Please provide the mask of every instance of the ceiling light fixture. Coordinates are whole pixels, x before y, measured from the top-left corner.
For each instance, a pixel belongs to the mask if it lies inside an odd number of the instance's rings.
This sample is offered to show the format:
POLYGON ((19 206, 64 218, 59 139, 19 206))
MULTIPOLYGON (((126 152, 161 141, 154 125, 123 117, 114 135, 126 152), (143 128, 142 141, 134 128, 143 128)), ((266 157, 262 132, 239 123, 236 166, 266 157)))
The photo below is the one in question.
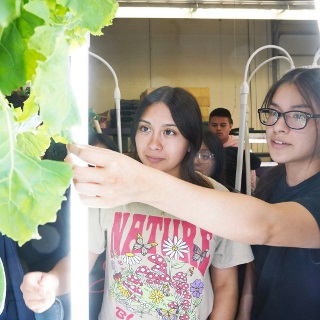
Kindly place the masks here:
MULTIPOLYGON (((120 6, 116 14, 116 18, 172 18, 197 19, 226 19, 271 20, 318 20, 319 14, 317 15, 316 10, 308 9, 291 10, 291 9, 286 10, 278 9, 260 9, 222 8, 202 8, 192 9, 188 8, 166 7, 122 7, 120 6)), ((315 0, 319 2, 320 0, 315 0)))

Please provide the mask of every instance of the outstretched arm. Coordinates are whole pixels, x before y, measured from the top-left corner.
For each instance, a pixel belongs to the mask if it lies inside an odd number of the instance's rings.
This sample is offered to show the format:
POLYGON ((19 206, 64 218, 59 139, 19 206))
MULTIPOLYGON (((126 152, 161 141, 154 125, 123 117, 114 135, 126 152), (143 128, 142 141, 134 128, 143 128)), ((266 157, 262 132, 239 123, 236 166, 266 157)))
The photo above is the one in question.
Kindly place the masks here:
MULTIPOLYGON (((290 246, 316 248, 320 247, 320 231, 316 221, 306 208, 296 202, 290 202, 275 204, 270 204, 250 196, 203 188, 186 182, 155 169, 145 166, 129 157, 113 151, 87 146, 69 145, 69 151, 86 162, 97 167, 81 167, 74 164, 74 181, 76 189, 85 205, 93 207, 113 207, 132 202, 142 202, 158 208, 199 226, 225 238, 251 244, 266 244, 276 246, 290 246)), ((74 161, 69 156, 67 161, 74 161)))

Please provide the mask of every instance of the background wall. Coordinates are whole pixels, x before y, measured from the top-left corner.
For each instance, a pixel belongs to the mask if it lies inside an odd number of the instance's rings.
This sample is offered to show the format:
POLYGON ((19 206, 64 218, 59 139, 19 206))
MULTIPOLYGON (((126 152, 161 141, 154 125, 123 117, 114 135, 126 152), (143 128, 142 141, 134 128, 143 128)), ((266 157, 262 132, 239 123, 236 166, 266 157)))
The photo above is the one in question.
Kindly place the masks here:
MULTIPOLYGON (((104 35, 90 38, 90 51, 104 58, 114 69, 118 76, 122 99, 139 99, 142 92, 150 87, 157 87, 165 85, 187 87, 210 87, 210 111, 217 107, 224 107, 230 110, 234 119, 234 127, 239 127, 240 103, 240 87, 243 81, 245 66, 249 57, 256 49, 268 44, 279 44, 291 54, 296 66, 310 65, 319 46, 319 36, 318 27, 315 21, 287 21, 241 20, 207 20, 185 19, 118 19, 114 20, 113 25, 103 29, 104 35)), ((98 114, 114 108, 113 94, 114 88, 114 81, 110 72, 101 62, 90 56, 90 97, 89 104, 98 114)), ((257 110, 260 106, 266 92, 274 80, 288 68, 288 62, 280 61, 275 63, 271 63, 261 69, 251 82, 249 100, 251 111, 251 122, 250 127, 257 129, 263 129, 257 119, 257 110)), ((272 50, 268 49, 259 53, 250 65, 251 71, 262 62, 272 55, 272 50)))

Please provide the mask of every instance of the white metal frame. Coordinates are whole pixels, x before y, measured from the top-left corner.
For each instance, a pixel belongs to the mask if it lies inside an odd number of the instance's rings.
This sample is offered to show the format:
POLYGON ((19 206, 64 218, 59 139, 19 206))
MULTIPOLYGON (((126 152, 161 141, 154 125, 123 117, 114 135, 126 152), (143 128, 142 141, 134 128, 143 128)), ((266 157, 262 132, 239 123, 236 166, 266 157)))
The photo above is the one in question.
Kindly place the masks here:
POLYGON ((101 57, 96 54, 89 51, 89 55, 90 55, 95 58, 102 62, 111 72, 113 76, 115 83, 114 97, 116 108, 117 127, 117 131, 118 147, 121 154, 122 152, 122 141, 121 120, 121 105, 120 103, 121 99, 121 95, 118 83, 118 79, 116 74, 114 70, 108 62, 101 57))
POLYGON ((249 58, 246 65, 244 75, 244 80, 240 88, 240 113, 239 136, 239 140, 237 160, 236 178, 235 187, 236 190, 241 190, 241 182, 243 163, 243 153, 245 150, 246 177, 246 193, 250 195, 251 194, 250 163, 250 156, 249 133, 249 128, 248 123, 249 115, 250 111, 248 105, 249 85, 251 80, 254 75, 262 66, 271 61, 277 59, 284 59, 290 63, 290 69, 295 68, 292 58, 286 50, 278 46, 272 45, 266 45, 256 50, 249 58), (256 55, 261 51, 268 48, 277 49, 283 52, 286 56, 278 56, 268 59, 259 65, 251 74, 248 79, 249 66, 251 62, 256 55))

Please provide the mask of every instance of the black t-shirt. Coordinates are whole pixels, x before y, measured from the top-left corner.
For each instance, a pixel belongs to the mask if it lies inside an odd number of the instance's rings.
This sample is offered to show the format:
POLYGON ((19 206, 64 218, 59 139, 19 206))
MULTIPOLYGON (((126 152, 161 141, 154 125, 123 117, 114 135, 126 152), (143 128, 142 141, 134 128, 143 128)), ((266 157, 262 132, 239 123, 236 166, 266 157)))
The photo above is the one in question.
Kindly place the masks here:
MULTIPOLYGON (((226 184, 231 187, 235 187, 236 173, 237 167, 237 163, 238 147, 230 147, 232 146, 224 148, 226 165, 226 184)), ((254 153, 250 153, 250 166, 251 170, 255 170, 259 168, 261 164, 261 162, 260 158, 255 155, 254 153)), ((242 174, 241 183, 241 192, 245 194, 246 192, 246 178, 245 159, 245 155, 244 153, 243 162, 242 174)))
POLYGON ((56 221, 42 226, 39 226, 38 231, 42 238, 38 240, 33 239, 29 241, 22 246, 21 247, 17 246, 18 255, 23 269, 25 273, 35 271, 49 272, 56 264, 59 261, 69 253, 70 245, 70 204, 69 197, 70 189, 68 189, 66 193, 67 200, 63 201, 61 205, 61 208, 58 212, 56 221))
MULTIPOLYGON (((309 249, 278 247, 263 246, 252 246, 253 251, 255 258, 255 264, 257 279, 254 304, 252 312, 252 319, 257 320, 316 320, 320 319, 320 249, 309 249)), ((275 189, 270 202, 275 203, 290 201, 297 202, 306 207, 320 226, 320 172, 295 187, 288 187, 284 176, 275 189)))

